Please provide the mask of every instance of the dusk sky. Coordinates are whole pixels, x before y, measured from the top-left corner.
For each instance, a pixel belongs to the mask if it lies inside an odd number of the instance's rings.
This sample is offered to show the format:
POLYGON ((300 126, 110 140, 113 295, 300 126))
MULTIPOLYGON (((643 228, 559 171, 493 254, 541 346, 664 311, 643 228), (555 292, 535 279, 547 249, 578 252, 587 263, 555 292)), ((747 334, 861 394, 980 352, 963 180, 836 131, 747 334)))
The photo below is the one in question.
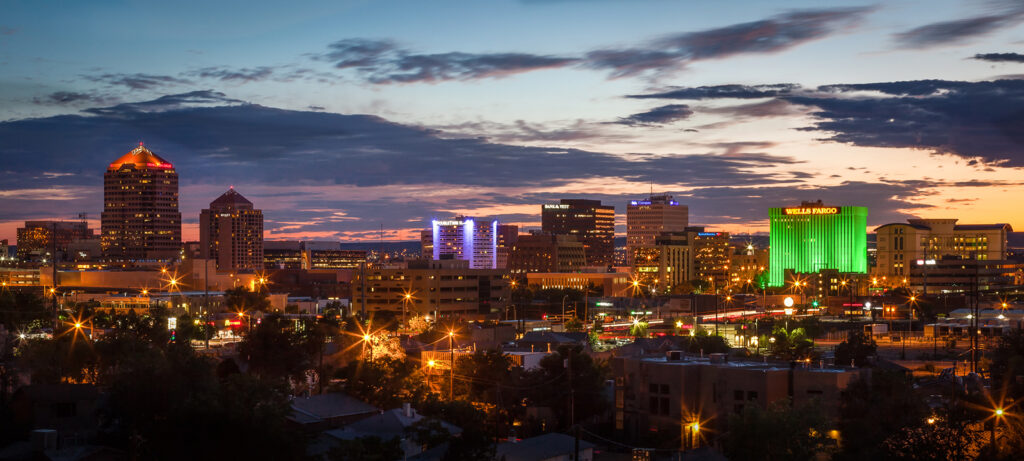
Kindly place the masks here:
POLYGON ((870 227, 911 217, 954 217, 969 223, 1007 222, 1024 230, 1024 92, 1024 2, 944 0, 866 2, 776 1, 430 1, 224 2, 89 1, 64 3, 0 1, 0 238, 15 239, 15 229, 28 219, 73 219, 85 211, 98 231, 105 166, 141 142, 178 168, 185 240, 197 240, 198 213, 231 185, 265 212, 266 239, 375 240, 382 225, 387 239, 412 239, 433 219, 465 214, 538 228, 541 204, 563 198, 595 198, 616 206, 620 233, 624 232, 626 202, 664 192, 690 207, 690 223, 733 232, 766 232, 768 208, 820 199, 830 204, 868 206, 870 227))

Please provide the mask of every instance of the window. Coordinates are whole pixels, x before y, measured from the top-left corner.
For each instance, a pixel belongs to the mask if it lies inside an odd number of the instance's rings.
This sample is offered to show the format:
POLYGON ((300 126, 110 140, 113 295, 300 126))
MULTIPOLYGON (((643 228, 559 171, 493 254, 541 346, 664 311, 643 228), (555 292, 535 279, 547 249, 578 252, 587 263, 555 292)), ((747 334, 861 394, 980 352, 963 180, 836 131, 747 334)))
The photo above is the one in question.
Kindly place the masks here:
POLYGON ((735 390, 734 393, 734 400, 741 400, 741 402, 744 398, 744 391, 740 390, 735 390))
POLYGON ((747 400, 750 401, 756 401, 758 397, 758 392, 754 391, 748 391, 747 394, 747 400))
POLYGON ((662 384, 660 387, 662 395, 663 394, 670 394, 669 385, 666 384, 662 384))

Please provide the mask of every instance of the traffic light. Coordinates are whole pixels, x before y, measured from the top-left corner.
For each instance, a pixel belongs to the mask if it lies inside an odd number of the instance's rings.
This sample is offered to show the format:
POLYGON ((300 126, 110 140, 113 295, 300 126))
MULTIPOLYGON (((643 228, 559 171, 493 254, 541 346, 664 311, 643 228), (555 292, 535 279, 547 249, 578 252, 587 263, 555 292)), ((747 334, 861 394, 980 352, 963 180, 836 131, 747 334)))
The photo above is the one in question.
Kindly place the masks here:
POLYGON ((812 307, 817 308, 819 307, 819 303, 818 300, 812 300, 812 304, 811 302, 812 307))
POLYGON ((171 330, 170 334, 170 338, 169 342, 173 342, 172 343, 176 341, 176 330, 171 330))

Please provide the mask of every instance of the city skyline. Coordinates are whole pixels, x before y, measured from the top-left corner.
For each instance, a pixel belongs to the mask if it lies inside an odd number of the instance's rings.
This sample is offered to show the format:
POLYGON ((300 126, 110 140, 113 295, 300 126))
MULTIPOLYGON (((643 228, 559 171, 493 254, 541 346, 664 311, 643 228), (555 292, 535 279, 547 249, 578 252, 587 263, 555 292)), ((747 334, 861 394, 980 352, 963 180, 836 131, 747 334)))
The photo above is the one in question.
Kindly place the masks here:
POLYGON ((768 231, 768 209, 820 199, 831 206, 867 206, 869 228, 910 218, 960 218, 962 222, 1004 222, 1024 228, 1024 212, 1004 205, 1005 197, 1023 192, 1020 105, 1024 96, 1024 8, 1009 1, 951 1, 845 2, 822 9, 810 0, 729 8, 707 3, 649 1, 651 8, 634 8, 614 2, 526 1, 478 5, 442 2, 429 4, 327 3, 298 13, 259 2, 240 9, 222 5, 146 6, 107 4, 72 5, 56 13, 31 4, 12 5, 0 23, 0 121, 0 198, 0 238, 11 239, 25 220, 74 219, 82 211, 90 214, 90 228, 99 229, 104 167, 141 141, 179 170, 183 240, 198 240, 199 211, 231 185, 241 189, 265 214, 265 239, 368 240, 414 240, 432 221, 461 214, 539 229, 542 204, 579 198, 616 206, 616 234, 624 235, 627 202, 666 193, 690 208, 690 223, 733 233, 768 231))

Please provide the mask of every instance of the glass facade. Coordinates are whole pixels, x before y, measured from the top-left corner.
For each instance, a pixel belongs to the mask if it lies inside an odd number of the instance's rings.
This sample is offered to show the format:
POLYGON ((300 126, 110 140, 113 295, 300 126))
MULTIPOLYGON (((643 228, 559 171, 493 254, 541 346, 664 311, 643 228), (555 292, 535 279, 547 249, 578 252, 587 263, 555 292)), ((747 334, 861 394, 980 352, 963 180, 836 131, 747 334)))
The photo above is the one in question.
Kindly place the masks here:
POLYGON ((839 207, 807 206, 790 208, 771 208, 769 212, 770 223, 769 286, 783 286, 786 282, 784 274, 787 268, 800 273, 815 273, 823 269, 835 269, 840 272, 867 273, 866 224, 867 208, 852 206, 839 207))

